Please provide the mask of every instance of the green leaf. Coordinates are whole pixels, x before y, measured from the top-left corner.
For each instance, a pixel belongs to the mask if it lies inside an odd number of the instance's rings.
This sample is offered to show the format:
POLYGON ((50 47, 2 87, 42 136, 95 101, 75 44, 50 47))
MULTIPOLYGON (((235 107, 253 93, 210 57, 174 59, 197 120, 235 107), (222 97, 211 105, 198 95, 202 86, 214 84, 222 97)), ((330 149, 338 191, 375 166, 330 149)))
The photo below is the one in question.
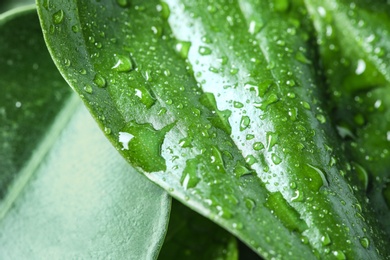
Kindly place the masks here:
POLYGON ((238 260, 238 248, 236 239, 226 231, 209 220, 182 205, 182 204, 174 200, 172 206, 170 221, 167 234, 162 248, 159 257, 160 260, 167 259, 184 259, 189 260, 193 259, 228 260, 238 260))
POLYGON ((0 259, 41 259, 45 258, 58 259, 80 258, 85 259, 129 259, 156 259, 164 238, 167 227, 171 200, 168 195, 129 166, 104 137, 82 104, 62 79, 46 50, 35 9, 30 7, 8 13, 0 17, 0 63, 2 74, 0 81, 1 99, 0 129, 1 157, 2 196, 0 200, 0 259))
POLYGON ((313 19, 316 28, 318 32, 318 40, 322 58, 324 65, 326 74, 330 80, 331 86, 334 86, 333 90, 340 94, 340 92, 369 88, 390 83, 390 49, 389 45, 390 37, 390 5, 384 1, 378 1, 360 0, 356 1, 334 0, 329 1, 305 0, 306 5, 313 19))
POLYGON ((35 0, 2 0, 0 3, 0 13, 10 10, 15 8, 24 6, 34 4, 35 2, 35 0))
POLYGON ((88 106, 109 138, 126 159, 180 201, 229 230, 265 258, 313 259, 317 256, 330 259, 383 258, 389 254, 387 243, 370 215, 367 203, 348 185, 355 175, 348 166, 339 146, 339 141, 322 102, 324 98, 316 70, 317 63, 310 21, 301 5, 285 1, 199 1, 103 1, 84 4, 79 1, 60 3, 39 1, 39 14, 48 47, 60 71, 88 106))

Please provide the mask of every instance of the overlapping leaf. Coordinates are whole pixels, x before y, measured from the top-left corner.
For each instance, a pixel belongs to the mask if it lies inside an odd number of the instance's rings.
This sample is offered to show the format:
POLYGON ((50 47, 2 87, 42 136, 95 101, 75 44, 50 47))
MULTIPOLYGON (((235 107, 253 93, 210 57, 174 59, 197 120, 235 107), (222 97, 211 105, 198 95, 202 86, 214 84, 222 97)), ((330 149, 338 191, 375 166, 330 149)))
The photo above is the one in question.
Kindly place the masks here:
POLYGON ((70 259, 74 258, 91 259, 104 258, 125 259, 149 259, 156 258, 165 236, 170 208, 170 197, 164 192, 130 167, 103 136, 78 98, 71 92, 54 65, 46 49, 35 8, 29 7, 0 15, 0 89, 2 93, 0 100, 0 144, 2 145, 0 165, 1 187, 0 208, 0 259, 70 259))

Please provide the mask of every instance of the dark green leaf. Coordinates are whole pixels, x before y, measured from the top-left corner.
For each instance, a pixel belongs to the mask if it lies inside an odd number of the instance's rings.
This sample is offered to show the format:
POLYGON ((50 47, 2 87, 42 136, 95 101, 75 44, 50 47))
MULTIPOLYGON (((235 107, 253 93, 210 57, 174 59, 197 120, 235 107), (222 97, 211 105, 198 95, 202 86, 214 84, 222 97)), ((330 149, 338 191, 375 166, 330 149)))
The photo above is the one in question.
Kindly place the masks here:
POLYGON ((238 260, 238 248, 236 239, 229 233, 206 218, 203 217, 174 200, 173 203, 168 231, 161 251, 159 256, 159 260, 170 259, 184 259, 189 260, 194 259, 227 260, 238 260))
POLYGON ((367 211, 367 204, 356 195, 344 176, 354 176, 339 148, 339 140, 324 109, 321 85, 315 70, 317 62, 312 46, 312 30, 302 6, 286 1, 178 1, 103 1, 84 4, 80 1, 55 3, 40 1, 39 13, 46 41, 57 66, 70 84, 81 96, 103 128, 109 129, 107 136, 127 160, 182 202, 226 228, 266 258, 312 259, 318 256, 325 258, 383 258, 388 255, 386 242, 367 211))
POLYGON ((28 8, 14 11, 0 17, 0 64, 2 72, 0 82, 1 97, 0 118, 1 168, 0 176, 5 180, 1 184, 2 196, 0 202, 0 259, 152 259, 157 257, 166 232, 171 198, 164 192, 130 167, 103 136, 77 97, 71 95, 70 90, 59 74, 46 51, 35 9, 28 8))

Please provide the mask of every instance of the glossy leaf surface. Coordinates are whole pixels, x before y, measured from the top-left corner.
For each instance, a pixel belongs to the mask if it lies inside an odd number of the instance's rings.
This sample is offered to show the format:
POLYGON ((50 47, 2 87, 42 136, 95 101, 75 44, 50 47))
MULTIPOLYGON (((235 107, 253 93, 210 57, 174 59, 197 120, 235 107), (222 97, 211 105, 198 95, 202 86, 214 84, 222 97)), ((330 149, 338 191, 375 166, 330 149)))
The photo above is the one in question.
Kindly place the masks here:
POLYGON ((317 256, 332 259, 383 257, 387 255, 386 243, 372 218, 364 201, 359 201, 343 175, 354 176, 339 148, 339 141, 322 103, 323 88, 315 70, 318 64, 313 47, 312 28, 301 3, 282 1, 171 1, 104 1, 89 3, 40 1, 39 13, 46 41, 56 64, 70 85, 79 93, 112 142, 128 161, 182 202, 221 225, 236 235, 265 258, 313 259, 317 256))
POLYGON ((46 50, 35 9, 27 8, 9 13, 0 17, 0 53, 1 65, 0 88, 2 93, 6 93, 1 104, 1 143, 4 147, 1 163, 6 163, 1 169, 0 175, 13 177, 2 183, 1 190, 6 191, 1 198, 0 211, 0 259, 109 259, 156 259, 165 236, 170 208, 170 198, 167 194, 129 166, 104 137, 81 102, 71 91, 58 72, 46 50))

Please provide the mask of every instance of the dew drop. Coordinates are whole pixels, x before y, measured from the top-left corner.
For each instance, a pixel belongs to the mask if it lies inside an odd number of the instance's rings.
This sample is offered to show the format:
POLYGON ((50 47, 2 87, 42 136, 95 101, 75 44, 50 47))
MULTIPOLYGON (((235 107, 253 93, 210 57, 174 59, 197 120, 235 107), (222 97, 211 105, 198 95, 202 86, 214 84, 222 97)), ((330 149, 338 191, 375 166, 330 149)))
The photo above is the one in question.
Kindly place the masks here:
POLYGON ((357 75, 359 75, 363 74, 366 68, 366 64, 364 60, 360 59, 358 61, 357 67, 355 71, 356 76, 357 75))
POLYGON ((93 91, 92 86, 88 85, 87 84, 84 88, 84 89, 87 93, 92 94, 93 91))
POLYGON ((241 103, 237 101, 234 101, 233 104, 234 107, 237 108, 242 108, 244 105, 241 103))
POLYGON ((124 7, 128 6, 129 3, 128 0, 116 0, 117 4, 122 7, 124 7))
POLYGON ((346 258, 345 254, 341 251, 339 250, 335 251, 332 252, 332 253, 336 258, 338 260, 345 260, 346 258))
POLYGON ((182 58, 186 59, 188 56, 189 51, 191 44, 192 43, 184 41, 180 41, 176 44, 175 48, 177 52, 182 58))
POLYGON ((250 124, 250 118, 248 116, 244 116, 241 118, 240 125, 240 131, 242 131, 248 128, 250 124))
POLYGON ((331 240, 328 234, 329 233, 325 233, 322 237, 321 235, 321 241, 323 246, 327 246, 327 245, 331 244, 331 240))
POLYGON ((98 87, 102 88, 106 87, 106 80, 102 75, 98 74, 96 74, 93 80, 93 81, 98 87))
POLYGON ((253 155, 248 155, 245 159, 246 163, 251 166, 252 165, 256 163, 257 161, 253 155))
POLYGON ((213 52, 212 51, 209 47, 204 46, 200 46, 198 52, 200 53, 198 54, 205 55, 209 55, 213 52))
POLYGON ((365 248, 367 249, 369 247, 370 243, 369 239, 365 237, 362 237, 360 240, 361 245, 365 248))
POLYGON ((317 120, 322 124, 326 123, 326 119, 324 115, 320 114, 317 114, 316 117, 317 120))
POLYGON ((131 60, 129 56, 121 55, 116 54, 115 57, 115 65, 111 68, 119 72, 127 72, 132 70, 133 68, 133 66, 131 60))
POLYGON ((274 164, 277 165, 281 163, 282 161, 282 159, 280 157, 273 153, 271 156, 271 158, 274 164))
POLYGON ((58 24, 62 23, 64 19, 64 11, 62 10, 60 10, 54 13, 52 19, 53 17, 53 23, 58 24))
POLYGON ((253 149, 257 151, 264 149, 264 147, 263 143, 259 142, 255 142, 253 145, 253 149))
POLYGON ((255 208, 256 204, 254 200, 249 198, 245 198, 244 200, 245 206, 246 206, 248 210, 252 211, 255 208))

